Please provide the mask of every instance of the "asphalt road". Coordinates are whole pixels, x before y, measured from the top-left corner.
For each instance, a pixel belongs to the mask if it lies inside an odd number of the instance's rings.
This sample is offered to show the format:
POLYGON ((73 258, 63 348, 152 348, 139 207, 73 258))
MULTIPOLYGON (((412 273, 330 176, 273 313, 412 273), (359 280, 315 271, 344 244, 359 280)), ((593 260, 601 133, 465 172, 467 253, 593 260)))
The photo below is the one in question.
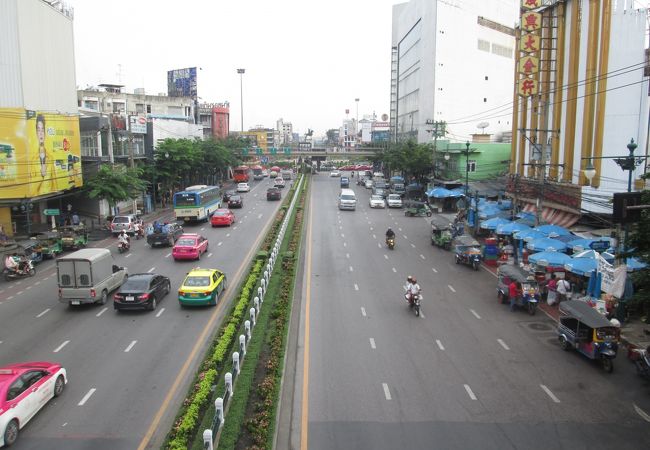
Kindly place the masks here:
POLYGON ((211 335, 222 317, 254 248, 263 236, 262 230, 269 224, 281 202, 266 202, 266 190, 271 181, 251 182, 252 191, 244 194, 244 208, 234 210, 237 220, 230 228, 211 228, 209 224, 187 225, 184 231, 201 233, 209 239, 209 249, 199 262, 173 262, 170 248, 150 248, 145 241, 132 239, 131 251, 118 255, 115 239, 111 238, 92 244, 111 248, 116 264, 128 267, 129 273, 154 272, 170 276, 173 291, 152 312, 115 312, 111 303, 71 308, 58 301, 55 264, 52 260, 39 264, 35 278, 0 283, 0 365, 21 361, 47 360, 61 362, 68 371, 69 381, 62 396, 50 402, 22 431, 15 449, 116 449, 159 448, 169 429, 211 335), (229 279, 229 289, 224 301, 216 307, 181 309, 177 301, 176 292, 188 270, 197 266, 218 268, 225 271, 229 279))
POLYGON ((612 374, 606 374, 597 364, 574 352, 562 352, 557 342, 554 323, 542 314, 511 313, 496 300, 496 278, 488 270, 473 271, 470 267, 456 265, 452 254, 430 245, 430 228, 427 218, 406 218, 401 210, 371 210, 368 206, 369 190, 353 185, 358 197, 357 211, 338 211, 336 203, 340 180, 322 174, 313 177, 300 308, 299 329, 296 344, 296 373, 286 376, 282 409, 291 408, 290 429, 279 432, 278 448, 325 449, 461 449, 650 448, 650 387, 638 378, 622 351, 612 374), (416 276, 423 290, 422 317, 416 318, 404 300, 402 287, 408 274, 416 276), (384 247, 384 232, 390 225, 397 234, 395 251, 384 247))

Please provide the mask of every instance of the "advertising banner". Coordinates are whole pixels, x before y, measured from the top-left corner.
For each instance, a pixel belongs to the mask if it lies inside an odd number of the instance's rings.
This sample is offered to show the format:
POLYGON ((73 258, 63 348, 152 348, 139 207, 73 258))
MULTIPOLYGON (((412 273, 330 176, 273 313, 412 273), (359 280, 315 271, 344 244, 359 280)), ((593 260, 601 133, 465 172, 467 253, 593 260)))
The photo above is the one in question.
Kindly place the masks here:
POLYGON ((129 116, 129 126, 131 133, 136 134, 147 134, 147 121, 145 117, 139 116, 129 116))
POLYGON ((196 67, 192 68, 177 69, 168 71, 168 76, 167 80, 168 88, 168 96, 173 97, 188 97, 197 98, 197 72, 196 67))
POLYGON ((78 117, 12 108, 0 108, 0 199, 31 198, 82 186, 79 121, 78 117))

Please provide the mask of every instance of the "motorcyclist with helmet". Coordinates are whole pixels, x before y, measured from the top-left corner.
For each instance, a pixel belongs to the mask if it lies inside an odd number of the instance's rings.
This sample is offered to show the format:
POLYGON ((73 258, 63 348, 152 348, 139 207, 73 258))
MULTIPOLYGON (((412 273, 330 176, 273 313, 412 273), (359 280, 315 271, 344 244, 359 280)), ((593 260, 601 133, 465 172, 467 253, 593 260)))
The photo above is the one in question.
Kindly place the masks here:
POLYGON ((127 250, 130 248, 130 239, 126 233, 123 229, 118 238, 119 245, 122 246, 127 250))
POLYGON ((386 235, 386 245, 388 245, 388 241, 391 239, 395 240, 395 232, 389 227, 386 232, 385 237, 386 235))

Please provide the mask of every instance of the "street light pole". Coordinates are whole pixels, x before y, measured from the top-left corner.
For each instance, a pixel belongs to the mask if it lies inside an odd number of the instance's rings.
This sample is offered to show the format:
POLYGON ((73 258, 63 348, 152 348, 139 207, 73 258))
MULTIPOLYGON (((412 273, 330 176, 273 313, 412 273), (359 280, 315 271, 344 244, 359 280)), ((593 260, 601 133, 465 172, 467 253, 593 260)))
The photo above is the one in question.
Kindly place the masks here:
POLYGON ((356 106, 356 126, 355 124, 356 131, 356 136, 358 142, 359 138, 359 131, 360 133, 359 124, 358 114, 359 108, 358 110, 359 102, 360 98, 355 98, 356 106))
POLYGON ((237 69, 237 73, 240 74, 240 97, 241 117, 241 132, 243 133, 244 129, 243 124, 243 74, 245 73, 245 69, 243 68, 239 68, 241 69, 237 69))
POLYGON ((468 196, 468 184, 469 164, 469 153, 470 143, 468 140, 465 145, 466 145, 466 174, 465 193, 465 197, 467 200, 468 196))

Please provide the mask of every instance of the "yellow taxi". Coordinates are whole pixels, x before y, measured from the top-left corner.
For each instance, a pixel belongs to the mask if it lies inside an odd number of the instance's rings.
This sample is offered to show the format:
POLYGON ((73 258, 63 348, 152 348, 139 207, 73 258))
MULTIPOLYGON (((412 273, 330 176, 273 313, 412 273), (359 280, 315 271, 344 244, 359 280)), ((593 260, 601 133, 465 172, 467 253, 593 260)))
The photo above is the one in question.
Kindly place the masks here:
POLYGON ((216 305, 226 288, 227 282, 225 273, 217 269, 203 268, 193 268, 187 275, 178 291, 178 299, 181 306, 216 305))

